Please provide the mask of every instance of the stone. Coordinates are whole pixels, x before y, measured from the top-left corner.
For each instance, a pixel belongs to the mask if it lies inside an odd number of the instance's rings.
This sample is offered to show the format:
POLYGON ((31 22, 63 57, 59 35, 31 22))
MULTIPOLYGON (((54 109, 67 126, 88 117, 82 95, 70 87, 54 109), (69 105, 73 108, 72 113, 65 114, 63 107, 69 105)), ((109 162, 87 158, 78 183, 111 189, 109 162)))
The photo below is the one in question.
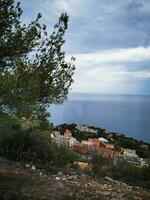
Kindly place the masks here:
POLYGON ((31 168, 34 172, 36 169, 37 168, 33 165, 32 164, 31 168))
POLYGON ((40 177, 43 177, 43 173, 41 172, 39 173, 40 177))
POLYGON ((105 180, 111 182, 111 183, 115 181, 111 178, 106 176, 104 179, 105 180))
POLYGON ((62 180, 64 181, 68 180, 67 179, 63 177, 62 180))
POLYGON ((56 177, 56 180, 59 181, 60 179, 60 177, 56 177))
POLYGON ((26 168, 30 168, 30 164, 26 164, 25 166, 26 168))
POLYGON ((16 167, 19 168, 20 167, 20 163, 16 163, 16 167))
POLYGON ((59 176, 63 176, 63 174, 60 170, 57 174, 59 176))
POLYGON ((47 175, 45 174, 42 176, 45 178, 47 178, 47 175))

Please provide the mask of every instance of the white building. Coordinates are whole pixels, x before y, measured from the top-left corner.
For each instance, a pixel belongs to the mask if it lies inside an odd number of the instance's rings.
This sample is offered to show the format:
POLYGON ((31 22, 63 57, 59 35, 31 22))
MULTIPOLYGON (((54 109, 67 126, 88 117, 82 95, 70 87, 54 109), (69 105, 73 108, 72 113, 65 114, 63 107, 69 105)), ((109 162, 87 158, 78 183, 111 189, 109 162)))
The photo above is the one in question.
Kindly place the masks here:
POLYGON ((86 132, 96 134, 97 132, 98 131, 91 128, 87 127, 89 126, 83 125, 77 125, 75 128, 78 130, 82 132, 86 132))
POLYGON ((138 155, 137 155, 135 150, 129 149, 123 149, 123 156, 125 157, 129 157, 138 158, 138 155))
POLYGON ((98 140, 104 143, 108 143, 108 140, 102 137, 101 137, 99 138, 98 139, 98 140))
POLYGON ((59 146, 63 145, 67 147, 73 148, 73 145, 77 143, 77 142, 76 138, 72 137, 68 137, 60 134, 60 132, 56 131, 54 131, 51 135, 52 141, 58 145, 59 146))

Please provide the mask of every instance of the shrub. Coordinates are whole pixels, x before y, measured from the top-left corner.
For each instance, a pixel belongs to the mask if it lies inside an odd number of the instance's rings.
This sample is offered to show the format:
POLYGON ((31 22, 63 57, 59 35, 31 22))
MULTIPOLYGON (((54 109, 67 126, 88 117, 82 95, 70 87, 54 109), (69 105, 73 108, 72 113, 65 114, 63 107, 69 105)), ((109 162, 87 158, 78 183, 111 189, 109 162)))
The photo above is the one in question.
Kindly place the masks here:
POLYGON ((0 115, 0 141, 6 136, 12 134, 10 133, 15 133, 16 131, 20 129, 20 125, 18 120, 15 118, 11 117, 7 115, 0 115))
POLYGON ((5 158, 9 160, 18 161, 22 161, 36 163, 49 164, 53 164, 59 166, 64 166, 71 163, 71 165, 75 161, 79 159, 79 155, 76 153, 64 147, 59 147, 51 142, 50 134, 49 130, 47 131, 42 131, 38 129, 34 129, 22 130, 20 128, 20 130, 13 132, 2 137, 0 141, 0 156, 5 158))
POLYGON ((68 164, 72 164, 76 161, 79 160, 79 154, 71 150, 70 150, 63 146, 59 147, 55 146, 55 149, 53 153, 53 157, 52 159, 54 164, 60 166, 64 166, 68 164))
POLYGON ((22 131, 20 130, 16 132, 8 135, 7 135, 1 139, 0 146, 0 156, 4 157, 11 160, 16 160, 16 161, 20 160, 36 162, 37 160, 41 162, 47 162, 49 159, 50 154, 51 156, 51 151, 50 144, 47 142, 45 140, 43 136, 38 136, 40 135, 30 131, 22 131))
POLYGON ((102 155, 96 154, 95 153, 92 157, 91 162, 90 160, 92 170, 94 175, 95 177, 95 175, 101 177, 108 175, 110 173, 110 169, 112 165, 112 160, 111 158, 107 158, 102 155))

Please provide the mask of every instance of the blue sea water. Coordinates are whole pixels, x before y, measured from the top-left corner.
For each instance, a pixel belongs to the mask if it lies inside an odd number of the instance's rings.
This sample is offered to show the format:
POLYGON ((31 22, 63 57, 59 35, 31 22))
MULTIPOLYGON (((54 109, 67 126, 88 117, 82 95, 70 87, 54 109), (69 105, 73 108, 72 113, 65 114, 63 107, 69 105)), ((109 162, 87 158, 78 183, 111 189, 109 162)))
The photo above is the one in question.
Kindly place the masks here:
POLYGON ((69 123, 86 124, 108 129, 108 130, 118 132, 137 139, 147 141, 145 142, 150 142, 150 96, 126 95, 119 95, 85 94, 79 94, 75 93, 70 95, 68 101, 66 101, 61 105, 51 105, 49 109, 51 116, 50 121, 54 123, 54 124, 69 123))

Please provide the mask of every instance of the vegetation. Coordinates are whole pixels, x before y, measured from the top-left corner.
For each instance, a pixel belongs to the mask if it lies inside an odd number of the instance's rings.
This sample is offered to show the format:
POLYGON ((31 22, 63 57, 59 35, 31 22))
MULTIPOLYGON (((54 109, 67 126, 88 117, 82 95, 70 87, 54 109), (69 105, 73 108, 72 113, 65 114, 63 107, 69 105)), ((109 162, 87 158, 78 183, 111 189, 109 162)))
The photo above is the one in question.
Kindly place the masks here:
POLYGON ((4 157, 8 159, 9 160, 19 161, 30 162, 36 164, 36 163, 49 164, 59 166, 65 166, 68 164, 74 163, 79 158, 78 154, 64 147, 59 147, 52 143, 50 139, 50 135, 49 132, 45 131, 41 132, 40 130, 36 129, 31 129, 29 130, 19 130, 4 137, 0 139, 0 157, 4 157))
POLYGON ((139 141, 133 138, 127 137, 125 135, 116 133, 114 132, 109 133, 112 135, 111 138, 107 138, 107 136, 105 132, 105 129, 99 128, 93 126, 89 126, 89 128, 91 128, 98 131, 97 132, 97 133, 92 134, 90 133, 83 133, 76 129, 76 124, 62 124, 55 128, 63 134, 66 129, 69 129, 72 133, 73 137, 80 141, 84 139, 93 138, 97 138, 102 137, 106 138, 109 142, 114 144, 115 150, 119 150, 123 147, 124 148, 135 149, 137 154, 140 157, 149 159, 150 157, 150 144, 142 141, 139 141), (145 145, 149 148, 142 148, 142 145, 145 145))
MULTIPOLYGON (((46 110, 50 103, 62 103, 67 97, 71 83, 73 82, 72 76, 75 68, 72 62, 75 58, 71 58, 71 62, 67 63, 65 60, 65 52, 61 50, 64 43, 64 35, 67 29, 68 23, 68 17, 66 13, 62 14, 59 19, 58 23, 54 26, 54 30, 49 37, 46 26, 39 23, 42 14, 38 14, 36 19, 27 25, 21 23, 22 10, 19 3, 15 4, 14 0, 4 0, 0 2, 0 91, 0 156, 14 161, 18 161, 47 164, 63 167, 74 163, 74 161, 83 161, 78 154, 62 146, 59 147, 51 142, 50 135, 53 129, 53 125, 49 123, 47 119, 49 115, 46 110)), ((100 155, 94 154, 91 160, 93 174, 96 176, 104 176, 108 175, 119 178, 130 177, 144 181, 149 181, 150 167, 145 167, 139 168, 132 166, 128 163, 121 162, 115 166, 112 159, 105 158, 100 155)), ((112 137, 116 150, 121 147, 135 149, 141 157, 150 158, 150 144, 147 150, 139 147, 146 143, 135 140, 116 133, 112 133, 112 137)), ((76 124, 64 124, 56 128, 62 133, 67 129, 72 130, 73 136, 80 140, 90 138, 106 137, 105 129, 88 126, 98 131, 94 134, 88 133, 83 133, 75 129, 76 124)))
POLYGON ((112 159, 101 156, 103 155, 93 154, 92 159, 91 158, 90 162, 92 169, 92 171, 94 176, 103 177, 104 177, 110 174, 110 169, 112 166, 112 159))
POLYGON ((25 117, 29 119, 31 117, 46 118, 48 113, 46 111, 47 106, 51 103, 62 103, 67 97, 70 85, 73 81, 72 77, 75 68, 72 62, 75 58, 71 58, 71 62, 67 63, 65 60, 65 53, 62 49, 62 45, 65 43, 64 37, 68 24, 68 17, 66 13, 62 14, 59 19, 58 23, 54 26, 54 30, 50 36, 48 34, 46 25, 41 25, 39 21, 41 17, 40 13, 38 14, 36 19, 27 25, 23 24, 21 21, 22 10, 19 3, 15 4, 13 0, 0 1, 0 78, 0 115, 5 114, 12 115, 19 118, 25 117))
POLYGON ((75 68, 73 63, 74 59, 72 57, 70 62, 65 62, 65 52, 61 50, 64 43, 65 43, 64 36, 68 26, 68 16, 65 12, 59 18, 58 23, 54 26, 54 30, 50 36, 48 34, 46 25, 40 24, 41 13, 39 13, 36 19, 27 25, 21 22, 21 16, 23 12, 20 6, 20 2, 16 4, 14 0, 7 0, 3 1, 0 1, 0 79, 0 156, 10 160, 21 161, 26 161, 34 163, 38 162, 47 164, 48 163, 58 165, 67 165, 68 163, 72 163, 78 158, 77 154, 63 147, 58 147, 51 142, 50 138, 50 134, 53 128, 52 124, 49 123, 47 119, 49 115, 47 112, 47 107, 52 103, 62 103, 67 97, 71 83, 73 82, 72 76, 75 68))
POLYGON ((123 135, 117 134, 116 136, 116 133, 113 133, 113 140, 114 138, 116 142, 115 143, 118 148, 120 147, 132 149, 135 149, 137 154, 141 157, 144 158, 150 158, 150 144, 142 141, 139 141, 135 139, 128 137, 127 137, 123 135), (145 145, 149 148, 144 149, 143 150, 142 145, 145 145))
POLYGON ((116 165, 114 165, 113 170, 114 174, 113 175, 117 177, 125 177, 127 179, 136 179, 143 180, 147 181, 150 180, 150 166, 146 166, 140 167, 135 166, 124 160, 122 161, 118 161, 116 165))
POLYGON ((73 138, 74 136, 77 140, 81 141, 83 139, 94 138, 105 137, 105 135, 104 130, 106 129, 96 128, 92 126, 89 126, 89 128, 93 128, 93 129, 98 131, 98 132, 93 134, 89 133, 83 133, 78 130, 74 127, 76 127, 76 124, 62 124, 60 125, 57 127, 56 126, 56 130, 60 131, 62 134, 63 134, 66 129, 68 129, 72 132, 73 138))
POLYGON ((137 167, 124 160, 119 159, 117 160, 112 159, 101 156, 103 155, 94 154, 91 159, 90 163, 92 167, 93 175, 97 177, 102 177, 107 176, 111 177, 115 179, 126 181, 131 184, 139 185, 143 185, 142 186, 150 189, 150 166, 137 167))

